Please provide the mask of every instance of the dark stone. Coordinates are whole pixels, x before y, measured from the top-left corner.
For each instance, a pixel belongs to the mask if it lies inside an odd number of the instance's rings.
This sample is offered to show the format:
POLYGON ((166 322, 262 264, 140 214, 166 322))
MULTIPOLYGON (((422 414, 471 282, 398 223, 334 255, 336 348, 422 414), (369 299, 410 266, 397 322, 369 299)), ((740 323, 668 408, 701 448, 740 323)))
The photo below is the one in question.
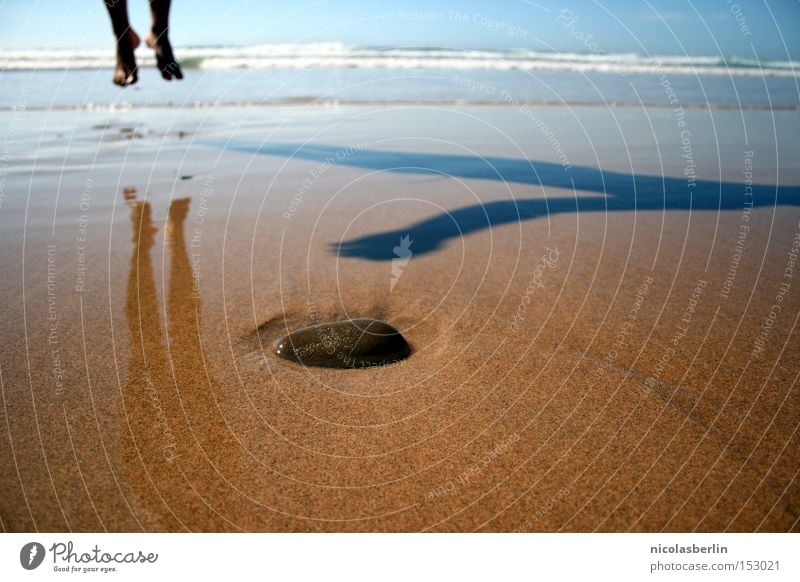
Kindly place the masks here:
POLYGON ((360 318, 337 322, 320 324, 295 331, 277 341, 274 345, 274 351, 280 357, 307 366, 339 368, 362 368, 387 364, 401 360, 409 356, 411 352, 409 345, 401 333, 391 325, 375 319, 360 318))

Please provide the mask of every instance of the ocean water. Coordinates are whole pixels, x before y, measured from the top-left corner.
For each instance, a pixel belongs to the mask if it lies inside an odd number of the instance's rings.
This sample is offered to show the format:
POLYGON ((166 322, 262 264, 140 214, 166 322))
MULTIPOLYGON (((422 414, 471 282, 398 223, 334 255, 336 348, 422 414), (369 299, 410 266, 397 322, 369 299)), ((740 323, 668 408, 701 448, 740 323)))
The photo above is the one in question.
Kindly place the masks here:
MULTIPOLYGON (((757 61, 752 59, 693 56, 644 56, 628 53, 615 54, 542 52, 525 49, 497 50, 476 50, 441 48, 389 48, 352 46, 340 43, 311 43, 307 44, 269 44, 240 47, 188 47, 179 49, 185 67, 213 70, 241 68, 250 69, 295 69, 328 68, 450 70, 454 69, 525 70, 529 71, 564 70, 581 72, 650 73, 655 67, 667 74, 696 74, 730 76, 773 76, 796 77, 800 63, 789 61, 757 61)), ((55 69, 93 69, 114 66, 114 54, 107 49, 81 49, 77 50, 32 50, 8 51, 0 57, 0 70, 55 69)), ((151 55, 144 53, 143 64, 148 65, 154 63, 151 55)))
POLYGON ((161 82, 148 51, 139 49, 140 83, 122 90, 110 82, 115 57, 110 49, 8 51, 0 56, 0 108, 92 108, 140 106, 197 106, 243 104, 266 104, 293 101, 346 102, 445 102, 496 103, 533 102, 665 106, 708 106, 793 109, 800 107, 800 63, 789 61, 757 61, 739 58, 654 56, 626 54, 601 54, 549 53, 526 50, 470 51, 435 48, 388 49, 356 47, 335 43, 299 45, 264 45, 248 47, 181 48, 175 50, 187 75, 183 82, 168 84, 161 82))

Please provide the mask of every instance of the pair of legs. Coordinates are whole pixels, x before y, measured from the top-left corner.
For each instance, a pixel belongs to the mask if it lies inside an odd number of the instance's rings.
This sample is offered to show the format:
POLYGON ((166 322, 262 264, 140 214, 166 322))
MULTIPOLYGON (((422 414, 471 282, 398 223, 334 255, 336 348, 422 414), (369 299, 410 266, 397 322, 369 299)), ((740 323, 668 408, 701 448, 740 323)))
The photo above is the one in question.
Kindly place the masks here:
MULTIPOLYGON (((114 33, 117 40, 117 64, 114 76, 114 83, 123 86, 131 85, 137 82, 138 77, 134 51, 140 44, 140 38, 132 28, 129 22, 127 6, 127 0, 104 0, 110 16, 114 33)), ((174 57, 168 37, 170 0, 149 0, 152 18, 152 24, 150 32, 145 40, 148 46, 155 51, 157 66, 165 80, 182 79, 183 77, 180 67, 174 57)))

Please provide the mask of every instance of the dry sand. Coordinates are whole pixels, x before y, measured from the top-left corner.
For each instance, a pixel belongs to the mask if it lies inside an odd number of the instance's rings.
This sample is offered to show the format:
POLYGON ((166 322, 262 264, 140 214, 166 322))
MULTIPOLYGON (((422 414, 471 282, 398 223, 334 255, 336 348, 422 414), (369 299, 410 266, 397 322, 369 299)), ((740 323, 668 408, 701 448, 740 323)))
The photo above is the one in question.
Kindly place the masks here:
MULTIPOLYGON (((6 531, 797 531, 800 512, 798 469, 800 267, 786 279, 789 253, 800 228, 798 118, 792 113, 688 112, 698 177, 741 185, 739 209, 554 211, 481 227, 481 209, 493 202, 603 196, 550 178, 546 185, 472 175, 482 156, 533 161, 553 174, 561 162, 552 142, 509 107, 409 107, 275 108, 22 114, 0 208, 2 331, 0 359, 5 416, 0 441, 0 518, 6 531), (306 369, 272 356, 268 340, 317 321, 333 321, 374 316, 402 330, 415 352, 400 364, 361 370, 306 369), (752 151, 756 184, 794 186, 794 205, 769 205, 761 188, 757 208, 745 213, 745 151, 752 151), (443 239, 448 212, 472 206, 469 232, 443 239), (294 160, 279 154, 310 139, 326 147, 294 160), (411 232, 410 261, 393 264, 390 250, 411 232), (456 157, 430 157, 434 172, 418 172, 419 153, 456 157), (405 158, 364 157, 360 152, 408 152, 405 158), (440 216, 427 230, 412 225, 440 216), (770 332, 757 344, 765 319, 770 332)), ((573 177, 584 167, 682 179, 681 137, 670 111, 545 108, 539 112, 566 152, 573 177)))

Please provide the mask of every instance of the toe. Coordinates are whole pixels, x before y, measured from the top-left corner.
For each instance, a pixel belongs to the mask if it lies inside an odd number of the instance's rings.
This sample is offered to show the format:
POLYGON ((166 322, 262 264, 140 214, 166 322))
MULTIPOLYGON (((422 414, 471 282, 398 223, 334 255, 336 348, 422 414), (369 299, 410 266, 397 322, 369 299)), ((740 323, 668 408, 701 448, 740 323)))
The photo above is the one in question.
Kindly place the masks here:
POLYGON ((138 79, 137 73, 135 69, 133 70, 119 69, 115 74, 114 79, 114 83, 122 87, 135 84, 138 79))
POLYGON ((115 72, 113 80, 114 84, 124 87, 129 84, 129 80, 130 76, 126 70, 122 68, 118 68, 115 72))

